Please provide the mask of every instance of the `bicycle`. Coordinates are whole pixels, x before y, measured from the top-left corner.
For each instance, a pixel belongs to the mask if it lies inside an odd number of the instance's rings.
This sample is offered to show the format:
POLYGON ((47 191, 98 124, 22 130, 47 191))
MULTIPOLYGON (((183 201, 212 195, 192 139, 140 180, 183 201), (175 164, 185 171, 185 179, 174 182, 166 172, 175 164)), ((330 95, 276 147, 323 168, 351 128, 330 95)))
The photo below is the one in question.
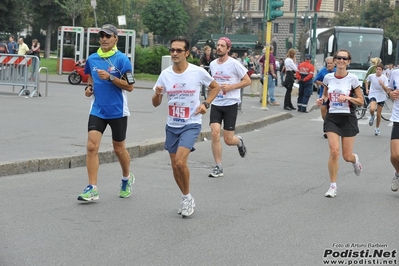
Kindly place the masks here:
MULTIPOLYGON (((366 113, 366 111, 369 111, 370 107, 370 101, 368 100, 368 96, 365 96, 363 93, 363 96, 364 102, 362 106, 356 106, 356 108, 355 113, 358 120, 362 119, 366 113)), ((389 121, 391 116, 393 104, 393 100, 388 97, 387 98, 384 103, 383 109, 381 114, 381 118, 386 121, 389 121)), ((375 114, 377 111, 377 105, 376 107, 375 114)))

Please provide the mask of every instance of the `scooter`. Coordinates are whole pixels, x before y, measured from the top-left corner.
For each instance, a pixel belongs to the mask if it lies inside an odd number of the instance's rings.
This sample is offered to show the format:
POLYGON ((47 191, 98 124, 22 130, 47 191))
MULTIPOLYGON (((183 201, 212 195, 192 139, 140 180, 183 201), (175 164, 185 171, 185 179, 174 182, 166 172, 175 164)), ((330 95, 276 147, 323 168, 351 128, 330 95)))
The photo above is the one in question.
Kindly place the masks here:
POLYGON ((68 79, 69 83, 73 85, 78 85, 82 82, 87 82, 88 78, 88 74, 85 74, 84 72, 84 68, 86 60, 84 59, 83 59, 76 62, 73 70, 74 71, 69 74, 68 79))

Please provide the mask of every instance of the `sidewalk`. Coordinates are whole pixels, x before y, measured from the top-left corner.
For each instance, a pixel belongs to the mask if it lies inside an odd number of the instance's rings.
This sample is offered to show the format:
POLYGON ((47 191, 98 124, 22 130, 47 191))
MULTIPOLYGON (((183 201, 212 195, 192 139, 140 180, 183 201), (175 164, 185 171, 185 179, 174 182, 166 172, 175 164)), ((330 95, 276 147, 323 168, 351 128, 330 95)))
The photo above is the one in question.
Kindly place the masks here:
MULTIPOLYGON (((17 96, 18 90, 12 92, 12 86, 0 86, 0 108, 2 115, 2 127, 0 139, 0 145, 2 152, 0 156, 0 176, 78 167, 85 167, 85 161, 87 134, 87 122, 90 105, 90 100, 83 95, 84 85, 69 85, 66 74, 62 76, 50 75, 48 86, 48 97, 40 97, 26 98, 17 96)), ((166 105, 164 100, 161 106, 154 108, 151 103, 153 82, 143 81, 136 81, 135 88, 128 96, 128 103, 131 114, 129 118, 126 145, 132 159, 145 156, 149 154, 163 149, 163 144, 165 135, 164 128, 166 120, 166 105)), ((293 117, 298 112, 288 112, 283 110, 283 106, 267 106, 268 110, 262 109, 259 100, 259 96, 253 96, 248 86, 244 91, 242 107, 238 115, 236 132, 240 133, 252 131, 272 123, 293 117)), ((111 132, 108 127, 104 133, 100 149, 100 163, 106 163, 114 162, 117 160, 112 151, 111 132)), ((199 141, 210 139, 209 112, 203 118, 202 131, 199 137, 199 141)), ((282 103, 286 88, 279 86, 275 90, 275 95, 278 102, 282 103)), ((41 75, 41 91, 45 86, 44 75, 41 75)), ((294 105, 296 101, 296 96, 292 96, 294 105)))

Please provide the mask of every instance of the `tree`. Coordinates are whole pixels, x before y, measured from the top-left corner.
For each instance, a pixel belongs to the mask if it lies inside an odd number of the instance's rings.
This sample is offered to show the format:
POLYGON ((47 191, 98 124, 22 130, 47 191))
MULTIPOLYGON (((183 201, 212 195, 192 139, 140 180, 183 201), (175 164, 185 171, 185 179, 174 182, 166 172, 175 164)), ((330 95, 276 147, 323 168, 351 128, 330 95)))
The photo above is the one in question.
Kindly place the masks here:
POLYGON ((10 33, 14 35, 21 31, 25 28, 26 21, 22 15, 25 13, 26 3, 22 0, 2 0, 0 6, 0 31, 4 33, 10 33))
POLYGON ((187 14, 184 10, 181 4, 176 1, 178 0, 150 0, 144 9, 141 15, 144 23, 149 30, 155 34, 168 38, 179 35, 183 35, 187 33, 187 29, 189 18, 187 14))
POLYGON ((207 0, 207 4, 209 7, 209 15, 208 19, 213 21, 219 26, 217 31, 211 32, 209 33, 224 33, 226 32, 226 28, 232 28, 234 19, 234 15, 233 14, 236 9, 238 1, 236 0, 207 0))
POLYGON ((87 1, 82 4, 82 0, 60 0, 55 0, 55 1, 64 11, 72 20, 72 26, 75 26, 75 20, 78 16, 83 14, 89 7, 87 1))

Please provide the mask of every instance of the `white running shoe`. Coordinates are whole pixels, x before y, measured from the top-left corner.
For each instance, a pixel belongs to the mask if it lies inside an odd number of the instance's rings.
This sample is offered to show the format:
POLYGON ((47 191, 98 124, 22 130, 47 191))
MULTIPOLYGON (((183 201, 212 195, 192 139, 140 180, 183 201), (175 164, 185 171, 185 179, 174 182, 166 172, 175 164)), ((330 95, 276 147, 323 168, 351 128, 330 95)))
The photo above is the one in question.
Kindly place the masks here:
POLYGON ((380 136, 380 129, 379 128, 375 128, 375 136, 380 136))
POLYGON ((329 197, 332 198, 336 196, 337 194, 337 189, 332 187, 331 186, 327 192, 326 191, 325 197, 329 197))
POLYGON ((369 126, 372 126, 375 118, 374 114, 373 116, 370 116, 369 122, 369 126))
POLYGON ((224 170, 217 165, 213 170, 208 176, 209 177, 222 177, 224 176, 223 171, 224 170))
POLYGON ((356 160, 355 164, 354 162, 353 165, 355 174, 358 176, 361 174, 362 170, 362 166, 360 162, 359 163, 359 158, 357 154, 355 154, 356 160))
POLYGON ((399 177, 395 175, 393 178, 391 185, 391 190, 395 192, 399 190, 399 177))
POLYGON ((182 205, 182 210, 181 215, 183 218, 186 217, 191 216, 194 212, 195 202, 193 197, 191 197, 191 200, 189 200, 186 198, 183 200, 182 205))

